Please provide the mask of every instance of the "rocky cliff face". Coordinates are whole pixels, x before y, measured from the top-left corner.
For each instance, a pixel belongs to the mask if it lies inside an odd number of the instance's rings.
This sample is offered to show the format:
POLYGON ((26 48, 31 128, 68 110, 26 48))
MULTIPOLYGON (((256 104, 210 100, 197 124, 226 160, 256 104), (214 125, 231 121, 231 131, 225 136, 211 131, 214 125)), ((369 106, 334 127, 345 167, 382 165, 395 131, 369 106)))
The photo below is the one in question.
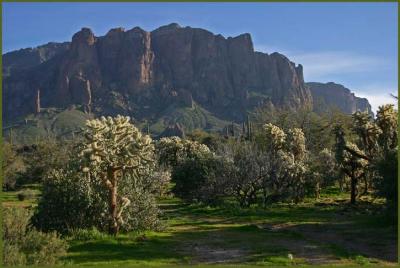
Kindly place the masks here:
POLYGON ((42 107, 56 107, 63 108, 72 105, 82 105, 86 111, 99 115, 118 113, 128 114, 140 119, 144 118, 155 119, 166 109, 172 105, 191 107, 196 103, 221 118, 242 121, 247 111, 266 102, 270 102, 277 106, 293 109, 312 106, 311 94, 303 79, 302 66, 297 66, 283 55, 276 53, 270 55, 254 51, 251 36, 246 33, 233 38, 225 38, 205 30, 171 24, 159 28, 151 32, 147 32, 137 27, 127 31, 121 28, 112 29, 104 36, 96 37, 90 29, 84 28, 73 36, 71 42, 59 44, 53 43, 34 49, 16 51, 3 55, 4 71, 9 75, 3 80, 3 115, 6 121, 34 112, 37 93, 40 89, 40 103, 42 107))
POLYGON ((350 91, 350 89, 346 88, 342 85, 331 82, 327 83, 308 82, 307 84, 309 87, 314 100, 315 109, 319 109, 329 107, 335 107, 340 109, 343 113, 351 114, 357 111, 364 111, 369 113, 373 115, 372 111, 371 106, 366 98, 360 98, 355 96, 355 94, 350 91), (325 107, 315 107, 319 105, 325 107))

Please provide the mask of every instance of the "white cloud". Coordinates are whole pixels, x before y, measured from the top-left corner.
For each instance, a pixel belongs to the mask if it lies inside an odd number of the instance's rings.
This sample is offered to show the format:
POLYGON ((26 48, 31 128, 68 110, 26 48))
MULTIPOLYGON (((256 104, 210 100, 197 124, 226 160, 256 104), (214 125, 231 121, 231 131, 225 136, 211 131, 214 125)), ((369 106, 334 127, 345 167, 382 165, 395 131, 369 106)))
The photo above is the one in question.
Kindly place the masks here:
POLYGON ((262 45, 255 45, 255 50, 268 53, 277 52, 281 53, 288 57, 289 59, 297 64, 302 64, 304 68, 303 70, 306 81, 316 81, 329 80, 331 76, 345 75, 357 73, 362 73, 380 70, 387 64, 382 58, 363 55, 357 53, 345 51, 318 51, 310 53, 290 50, 284 48, 280 48, 272 46, 262 45))
MULTIPOLYGON (((364 93, 364 92, 360 90, 361 91, 355 91, 355 95, 358 97, 367 98, 370 104, 375 115, 378 108, 378 107, 384 104, 394 104, 397 110, 398 106, 398 101, 394 98, 388 93, 386 92, 390 92, 394 95, 397 96, 398 94, 393 90, 384 90, 380 91, 385 93, 364 93)), ((375 92, 379 92, 378 90, 375 92)))
POLYGON ((377 70, 383 67, 385 63, 381 58, 362 55, 359 54, 341 51, 324 51, 326 52, 304 53, 299 53, 289 54, 288 56, 293 62, 300 63, 304 66, 304 75, 307 81, 316 81, 328 78, 334 75, 346 75, 354 73, 359 73, 377 70))
MULTIPOLYGON (((382 58, 364 55, 355 52, 341 51, 319 51, 308 53, 270 46, 260 45, 255 45, 255 50, 261 51, 267 53, 278 52, 286 55, 289 59, 297 64, 302 63, 304 75, 306 81, 318 81, 323 82, 328 81, 341 82, 334 79, 342 76, 345 77, 354 74, 382 71, 384 69, 392 69, 391 65, 382 58)), ((390 103, 398 106, 396 99, 390 96, 390 93, 397 96, 398 94, 397 85, 390 84, 389 85, 370 84, 363 86, 356 82, 366 83, 362 82, 357 79, 349 84, 344 84, 344 86, 351 89, 357 97, 367 98, 371 105, 375 114, 379 106, 390 103)))

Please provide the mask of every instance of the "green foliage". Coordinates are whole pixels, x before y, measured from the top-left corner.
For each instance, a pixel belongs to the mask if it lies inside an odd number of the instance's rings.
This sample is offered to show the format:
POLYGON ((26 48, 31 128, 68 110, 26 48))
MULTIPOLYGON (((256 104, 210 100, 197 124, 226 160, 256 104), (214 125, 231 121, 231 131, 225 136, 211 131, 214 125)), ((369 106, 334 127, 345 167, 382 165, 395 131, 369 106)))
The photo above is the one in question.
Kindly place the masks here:
POLYGON ((172 180, 175 184, 173 191, 176 195, 188 201, 199 201, 207 203, 213 203, 218 202, 229 188, 225 182, 226 177, 224 175, 226 163, 220 158, 214 155, 207 146, 196 141, 192 141, 187 139, 180 139, 179 137, 161 138, 156 144, 156 150, 158 153, 159 164, 164 165, 172 170, 172 180))
POLYGON ((90 115, 86 114, 81 111, 73 109, 69 109, 71 110, 66 110, 58 114, 54 119, 52 125, 52 131, 60 135, 66 135, 74 131, 78 131, 85 126, 85 124, 86 120, 90 119, 90 115))
POLYGON ((180 107, 174 104, 161 112, 162 116, 157 121, 153 122, 150 126, 150 131, 154 134, 160 134, 168 125, 172 125, 178 123, 184 127, 185 131, 192 131, 196 129, 202 129, 215 132, 220 130, 224 126, 228 124, 229 122, 219 119, 203 108, 195 104, 191 107, 180 107))
POLYGON ((178 196, 190 201, 195 199, 201 201, 210 203, 210 192, 214 195, 213 201, 228 196, 233 196, 242 207, 247 207, 258 202, 261 194, 263 204, 285 200, 293 200, 298 202, 305 197, 306 189, 308 167, 307 161, 308 153, 305 146, 306 140, 301 129, 297 128, 289 129, 287 134, 279 127, 269 123, 264 126, 264 136, 256 142, 230 139, 223 144, 219 144, 214 156, 207 147, 196 142, 180 139, 176 137, 161 139, 156 146, 161 163, 172 167, 172 180, 175 184, 174 193, 178 196))
POLYGON ((58 263, 60 258, 66 254, 67 247, 67 243, 59 238, 56 232, 50 233, 42 233, 30 227, 29 222, 31 213, 28 210, 19 208, 3 208, 3 244, 4 242, 3 260, 4 264, 12 266, 17 265, 54 265, 58 263))
POLYGON ((263 181, 266 178, 270 162, 266 155, 261 152, 254 143, 250 142, 232 141, 226 144, 219 153, 223 159, 224 159, 230 164, 225 166, 227 169, 225 173, 227 177, 226 179, 229 183, 229 190, 231 193, 239 203, 241 207, 248 207, 257 202, 257 192, 264 186, 263 181))
POLYGON ((70 231, 69 235, 70 239, 72 239, 78 241, 100 240, 103 240, 109 238, 109 235, 106 234, 98 230, 97 228, 93 227, 92 228, 84 229, 74 229, 70 231))
POLYGON ((309 175, 313 181, 313 183, 307 187, 309 193, 313 192, 318 199, 319 197, 321 188, 325 188, 333 185, 338 178, 339 174, 337 169, 338 169, 336 161, 333 153, 329 149, 325 148, 316 155, 310 154, 309 164, 310 166, 310 170, 309 175))
POLYGON ((334 145, 334 136, 331 134, 335 124, 341 124, 346 131, 351 128, 352 124, 351 116, 344 114, 338 110, 334 109, 328 109, 322 113, 316 113, 308 109, 301 109, 294 111, 272 107, 267 105, 267 106, 256 110, 253 115, 254 125, 259 127, 255 129, 257 138, 263 140, 262 135, 265 135, 263 128, 264 125, 270 123, 278 127, 287 133, 289 129, 298 128, 302 130, 305 137, 306 147, 309 152, 313 154, 317 154, 325 148, 329 148, 334 145))
POLYGON ((25 253, 28 266, 29 265, 53 265, 57 264, 62 256, 66 255, 67 247, 67 243, 61 239, 57 233, 53 232, 49 233, 45 233, 37 231, 33 229, 26 232, 23 245, 21 246, 21 250, 25 253))
POLYGON ((26 265, 27 261, 26 259, 26 255, 22 252, 21 251, 18 245, 11 244, 4 240, 3 243, 3 264, 9 266, 21 266, 26 265))
POLYGON ((75 145, 76 141, 65 141, 63 142, 52 139, 48 139, 46 140, 38 140, 35 145, 30 146, 30 149, 23 153, 24 161, 27 167, 25 171, 19 180, 20 184, 33 183, 37 183, 42 182, 45 177, 54 169, 63 168, 68 162, 71 155, 72 149, 75 145))
POLYGON ((17 185, 17 181, 22 173, 25 172, 26 166, 21 156, 17 154, 15 146, 7 142, 4 142, 3 145, 2 169, 3 171, 3 190, 15 190, 17 185))
POLYGON ((53 138, 62 139, 69 139, 74 138, 74 133, 78 133, 85 125, 85 121, 91 118, 92 116, 81 111, 79 107, 64 110, 53 108, 42 108, 41 114, 32 114, 22 118, 15 119, 12 126, 6 126, 5 130, 3 130, 3 136, 6 140, 15 144, 29 144, 36 143, 37 140, 53 138))
POLYGON ((388 152, 384 156, 379 158, 376 162, 376 169, 378 170, 380 177, 375 180, 376 185, 375 185, 378 190, 377 195, 385 197, 390 202, 396 205, 398 199, 397 186, 398 172, 397 149, 393 149, 388 152))
POLYGON ((94 226, 101 227, 106 224, 102 218, 101 213, 106 210, 97 192, 97 195, 83 175, 75 170, 77 169, 76 163, 70 163, 65 169, 53 170, 43 182, 42 195, 36 211, 32 218, 32 222, 35 227, 46 232, 53 231, 57 231, 63 234, 68 233, 70 229, 87 228, 94 226))
POLYGON ((24 238, 25 232, 28 227, 31 215, 30 211, 26 209, 10 208, 3 208, 3 236, 4 240, 11 244, 16 244, 24 238))
POLYGON ((226 194, 229 189, 229 186, 226 180, 227 177, 225 173, 227 170, 226 166, 227 164, 222 158, 214 156, 213 154, 209 154, 194 158, 187 158, 181 162, 173 169, 172 176, 172 180, 175 184, 173 192, 176 196, 188 201, 200 201, 209 204, 214 204, 220 201, 226 194))
POLYGON ((221 135, 215 133, 211 133, 204 131, 200 129, 197 129, 187 135, 188 139, 198 142, 198 143, 206 145, 210 150, 216 152, 222 144, 226 142, 226 138, 225 140, 221 135))

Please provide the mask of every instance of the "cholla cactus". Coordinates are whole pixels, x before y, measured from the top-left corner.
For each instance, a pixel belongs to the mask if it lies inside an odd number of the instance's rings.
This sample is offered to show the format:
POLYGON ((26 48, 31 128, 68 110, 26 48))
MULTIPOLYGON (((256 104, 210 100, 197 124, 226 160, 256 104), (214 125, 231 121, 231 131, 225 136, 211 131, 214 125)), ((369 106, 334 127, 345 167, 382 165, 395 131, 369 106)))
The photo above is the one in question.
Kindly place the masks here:
POLYGON ((303 131, 299 128, 293 128, 288 131, 288 134, 287 139, 288 143, 289 151, 291 151, 296 159, 301 160, 305 159, 306 154, 305 137, 303 131))
POLYGON ((393 149, 397 146, 397 129, 398 123, 397 121, 398 117, 397 112, 392 104, 388 104, 379 107, 377 114, 376 123, 378 125, 382 132, 380 133, 379 140, 380 145, 386 150, 393 149))
POLYGON ((204 144, 202 144, 196 141, 187 140, 183 140, 183 152, 186 156, 190 158, 201 157, 203 156, 211 153, 210 149, 204 144))
POLYGON ((378 125, 373 121, 371 116, 366 112, 357 112, 353 114, 353 131, 358 135, 359 139, 358 145, 371 156, 377 153, 378 146, 378 138, 382 132, 378 125))
MULTIPOLYGON (((352 153, 347 150, 345 150, 344 153, 344 164, 346 165, 350 165, 356 168, 366 167, 364 166, 366 166, 368 162, 364 159, 356 156, 352 153)), ((357 153, 361 155, 363 154, 363 151, 359 149, 359 148, 356 144, 349 142, 346 143, 346 148, 348 148, 357 153)))
POLYGON ((130 117, 117 116, 116 118, 106 117, 101 117, 101 119, 88 120, 86 124, 87 130, 85 133, 86 142, 84 150, 81 151, 81 156, 87 157, 90 161, 89 168, 93 167, 103 169, 113 169, 117 170, 126 169, 134 169, 153 161, 153 156, 154 150, 151 138, 147 135, 142 135, 140 131, 133 125, 130 122, 130 117))
POLYGON ((156 144, 156 149, 158 153, 160 163, 174 166, 176 165, 179 157, 180 152, 183 150, 183 146, 181 138, 177 137, 164 137, 159 140, 156 144))
POLYGON ((270 123, 264 125, 264 128, 267 139, 268 147, 272 149, 270 150, 276 151, 281 149, 284 147, 286 139, 286 135, 282 129, 270 123))
POLYGON ((288 197, 293 198, 297 203, 304 195, 304 188, 308 166, 305 161, 307 153, 304 134, 302 130, 298 128, 290 129, 287 134, 279 127, 270 123, 263 126, 266 138, 267 146, 267 151, 271 154, 269 170, 269 175, 265 179, 264 185, 272 184, 272 188, 275 193, 280 195, 285 193, 288 197), (287 190, 291 187, 290 191, 287 190))
POLYGON ((346 141, 345 136, 343 129, 340 125, 336 125, 334 129, 334 133, 336 138, 335 151, 335 157, 338 164, 341 169, 341 171, 349 177, 351 181, 351 204, 355 204, 357 195, 357 186, 359 179, 365 176, 365 168, 368 163, 365 159, 365 154, 356 144, 352 143, 346 141))
POLYGON ((369 162, 364 159, 357 157, 353 152, 355 152, 360 155, 364 154, 363 153, 356 144, 348 142, 345 147, 353 151, 351 152, 348 150, 344 150, 344 158, 342 164, 344 170, 346 174, 350 177, 351 181, 351 204, 355 204, 357 195, 358 195, 357 188, 358 183, 361 178, 365 175, 365 168, 369 162))
POLYGON ((194 158, 203 156, 211 153, 210 149, 206 145, 196 142, 198 141, 193 141, 185 139, 182 139, 178 137, 166 137, 161 139, 156 143, 156 147, 159 157, 160 163, 172 166, 176 166, 179 162, 186 158, 194 158))
POLYGON ((116 235, 121 227, 124 223, 124 212, 131 203, 128 196, 122 196, 118 191, 119 183, 125 180, 131 180, 134 187, 154 169, 154 147, 151 139, 148 135, 144 135, 131 123, 129 117, 117 116, 116 118, 106 117, 101 117, 100 119, 88 120, 86 124, 87 128, 85 135, 86 140, 83 144, 83 148, 80 155, 83 159, 83 166, 82 171, 86 173, 92 180, 100 182, 108 190, 109 194, 110 233, 116 235))

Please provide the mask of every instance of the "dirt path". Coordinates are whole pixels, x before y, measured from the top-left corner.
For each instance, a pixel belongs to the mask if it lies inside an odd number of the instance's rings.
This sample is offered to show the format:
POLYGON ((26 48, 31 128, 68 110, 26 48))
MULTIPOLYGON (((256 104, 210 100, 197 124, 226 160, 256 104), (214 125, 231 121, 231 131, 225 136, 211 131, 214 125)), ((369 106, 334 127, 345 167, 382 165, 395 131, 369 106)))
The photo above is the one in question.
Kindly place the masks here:
POLYGON ((323 222, 275 222, 268 222, 268 218, 256 220, 250 219, 246 220, 231 215, 227 217, 223 215, 219 216, 203 214, 182 213, 170 206, 170 212, 179 218, 180 222, 170 227, 175 235, 183 237, 177 249, 183 255, 188 257, 191 264, 245 263, 270 263, 274 258, 289 265, 292 256, 294 264, 327 265, 374 263, 390 265, 394 265, 397 257, 396 248, 397 242, 391 235, 393 231, 387 232, 378 229, 361 227, 356 223, 351 221, 348 216, 334 216, 335 223, 323 222), (389 235, 379 242, 383 234, 389 235))
POLYGON ((338 258, 331 254, 324 254, 322 248, 328 246, 333 247, 337 246, 344 249, 343 255, 355 256, 359 255, 369 258, 373 258, 389 262, 397 262, 397 241, 394 239, 385 239, 382 244, 378 242, 381 238, 371 232, 367 235, 359 233, 352 229, 354 226, 350 223, 340 225, 340 230, 337 224, 296 224, 284 223, 282 224, 268 224, 259 226, 259 228, 276 232, 283 231, 289 231, 301 234, 306 240, 302 241, 300 246, 296 247, 293 241, 286 242, 282 241, 278 242, 290 248, 294 248, 296 252, 300 252, 299 256, 303 256, 311 263, 331 263, 338 258), (311 246, 306 246, 308 241, 311 246))

